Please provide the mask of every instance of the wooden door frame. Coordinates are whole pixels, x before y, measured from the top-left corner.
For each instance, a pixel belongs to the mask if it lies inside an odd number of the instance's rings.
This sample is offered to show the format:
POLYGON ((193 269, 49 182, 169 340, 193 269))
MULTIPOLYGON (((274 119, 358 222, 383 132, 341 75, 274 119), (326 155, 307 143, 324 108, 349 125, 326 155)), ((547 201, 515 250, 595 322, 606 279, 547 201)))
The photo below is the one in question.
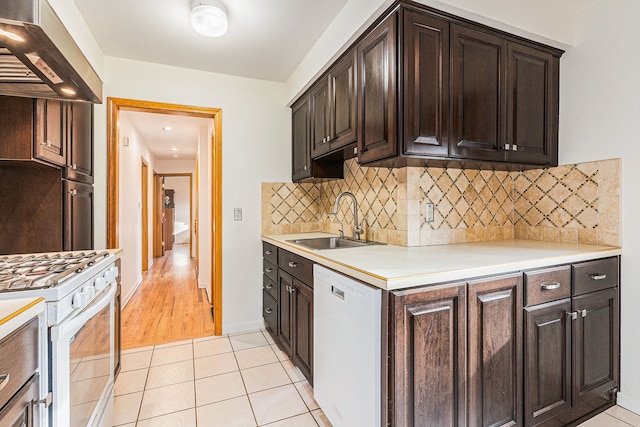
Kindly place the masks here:
POLYGON ((165 103, 108 97, 107 103, 107 248, 115 248, 119 247, 118 213, 119 185, 120 111, 132 111, 158 113, 213 119, 214 125, 213 137, 209 140, 209 155, 210 165, 212 233, 211 238, 211 274, 210 278, 214 317, 214 332, 217 336, 222 334, 222 110, 218 108, 207 108, 165 103))
POLYGON ((142 221, 141 231, 142 237, 141 239, 142 271, 147 271, 149 267, 149 221, 148 198, 148 188, 149 166, 147 161, 141 156, 141 211, 142 221))
POLYGON ((192 221, 196 218, 194 217, 193 202, 193 197, 194 193, 193 188, 193 173, 158 173, 158 175, 165 178, 170 177, 189 177, 189 233, 189 257, 192 258, 193 246, 193 225, 192 221))
POLYGON ((161 176, 153 169, 153 259, 164 255, 162 237, 162 207, 161 209, 163 185, 161 181, 161 176))

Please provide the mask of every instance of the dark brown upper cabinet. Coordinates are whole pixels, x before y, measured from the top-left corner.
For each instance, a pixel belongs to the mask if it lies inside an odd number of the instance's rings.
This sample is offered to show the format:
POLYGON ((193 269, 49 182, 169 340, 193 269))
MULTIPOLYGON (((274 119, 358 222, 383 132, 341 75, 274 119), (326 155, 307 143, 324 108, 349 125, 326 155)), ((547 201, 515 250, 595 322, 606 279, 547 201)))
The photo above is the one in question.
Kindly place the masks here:
POLYGON ((67 180, 63 180, 65 197, 64 206, 64 225, 63 250, 82 250, 93 249, 93 185, 67 180))
MULTIPOLYGON (((348 157, 346 151, 337 156, 340 147, 353 143, 356 133, 358 163, 369 166, 454 166, 464 160, 464 167, 516 169, 558 165, 558 137, 559 59, 564 51, 531 41, 412 2, 400 0, 394 3, 350 48, 355 51, 356 60, 353 64, 351 51, 341 57, 298 101, 309 97, 309 149, 313 160, 332 158, 341 162, 348 157)), ((294 147, 301 143, 294 130, 294 147)), ((310 176, 317 179, 321 174, 314 170, 310 176)))
POLYGON ((358 160, 361 164, 393 156, 397 154, 396 55, 396 40, 397 14, 393 13, 367 35, 359 44, 357 49, 358 59, 358 160))
POLYGON ((403 64, 404 99, 403 104, 404 128, 403 153, 410 155, 448 156, 449 92, 449 22, 436 17, 414 11, 404 11, 403 16, 404 47, 403 64))
POLYGON ((299 99, 297 102, 292 105, 292 179, 294 182, 304 180, 312 177, 310 147, 310 103, 308 94, 299 99))
POLYGON ((34 154, 36 158, 52 163, 59 166, 65 166, 66 162, 66 138, 65 111, 66 105, 62 101, 42 99, 35 100, 36 108, 36 130, 34 142, 34 154))
POLYGON ((356 141, 356 114, 357 108, 355 70, 356 72, 356 58, 355 49, 348 52, 335 64, 329 69, 325 76, 318 80, 310 90, 311 114, 311 156, 315 159, 335 150, 350 144, 356 141))
POLYGON ((66 130, 67 151, 66 166, 64 172, 64 177, 70 179, 89 183, 93 183, 93 105, 88 103, 75 102, 66 104, 66 130))
POLYGON ((505 59, 505 51, 501 37, 463 26, 454 24, 451 30, 452 45, 451 50, 451 68, 452 108, 450 157, 496 161, 505 160, 504 146, 505 124, 505 91, 501 88, 505 59))

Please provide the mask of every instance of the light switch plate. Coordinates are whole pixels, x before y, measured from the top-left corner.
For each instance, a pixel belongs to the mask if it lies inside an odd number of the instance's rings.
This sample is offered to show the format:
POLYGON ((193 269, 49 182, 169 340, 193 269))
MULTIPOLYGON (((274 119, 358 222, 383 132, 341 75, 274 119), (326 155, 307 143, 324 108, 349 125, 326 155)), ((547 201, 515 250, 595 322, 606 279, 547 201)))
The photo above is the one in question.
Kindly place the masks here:
POLYGON ((242 219, 242 208, 234 208, 234 221, 241 221, 242 219))

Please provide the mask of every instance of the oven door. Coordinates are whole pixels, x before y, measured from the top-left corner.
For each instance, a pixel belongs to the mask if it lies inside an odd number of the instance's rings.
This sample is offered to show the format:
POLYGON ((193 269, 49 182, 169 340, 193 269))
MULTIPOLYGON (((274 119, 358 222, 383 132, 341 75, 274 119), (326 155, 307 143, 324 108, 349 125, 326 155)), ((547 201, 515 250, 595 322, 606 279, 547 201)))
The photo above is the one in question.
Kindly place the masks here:
POLYGON ((109 420, 103 419, 113 413, 113 399, 114 333, 113 329, 115 284, 111 284, 89 305, 80 312, 50 328, 51 347, 51 364, 50 369, 52 382, 53 400, 51 418, 53 427, 80 427, 104 425, 111 425, 109 420))

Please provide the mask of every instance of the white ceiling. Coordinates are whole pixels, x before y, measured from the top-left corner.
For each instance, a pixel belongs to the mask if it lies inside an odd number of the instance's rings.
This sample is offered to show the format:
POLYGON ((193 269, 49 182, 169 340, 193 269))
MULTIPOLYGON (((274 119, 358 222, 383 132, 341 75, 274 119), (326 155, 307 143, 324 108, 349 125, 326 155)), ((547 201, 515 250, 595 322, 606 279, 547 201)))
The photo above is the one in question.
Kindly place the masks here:
POLYGON ((74 0, 105 55, 240 76, 282 82, 286 81, 329 24, 348 0, 223 0, 228 9, 229 25, 228 33, 219 38, 209 38, 197 34, 190 25, 190 0, 74 0))
MULTIPOLYGON (((199 130, 201 126, 208 126, 213 120, 207 119, 175 115, 139 112, 127 111, 121 111, 120 115, 122 120, 130 121, 135 129, 144 139, 153 155, 156 159, 167 160, 190 160, 196 158, 199 130), (164 126, 171 126, 173 131, 163 131, 164 126), (174 147, 178 151, 171 151, 174 147)), ((129 136, 123 133, 122 137, 129 136)))

